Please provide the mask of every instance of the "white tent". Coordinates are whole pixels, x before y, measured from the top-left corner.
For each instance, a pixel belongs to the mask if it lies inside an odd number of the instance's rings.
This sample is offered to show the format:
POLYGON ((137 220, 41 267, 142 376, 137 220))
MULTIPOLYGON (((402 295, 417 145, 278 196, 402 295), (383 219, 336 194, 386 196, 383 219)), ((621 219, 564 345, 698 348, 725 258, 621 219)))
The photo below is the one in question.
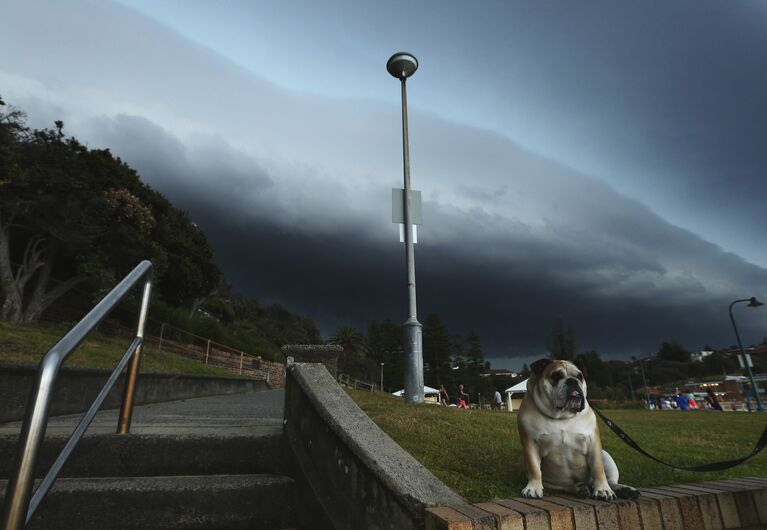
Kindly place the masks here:
MULTIPOLYGON (((437 395, 439 394, 439 390, 430 387, 425 385, 424 388, 424 396, 429 395, 437 395)), ((392 393, 392 395, 400 397, 404 395, 404 389, 403 389, 396 392, 392 393)))
POLYGON ((505 390, 505 393, 525 393, 527 390, 527 383, 529 379, 525 379, 525 380, 505 390))
MULTIPOLYGON (((424 402, 434 404, 439 404, 439 390, 430 387, 425 385, 424 388, 424 402)), ((392 395, 400 397, 404 395, 404 389, 396 392, 392 393, 392 395)))
POLYGON ((506 395, 507 407, 507 411, 512 411, 515 404, 518 408, 522 398, 523 398, 527 391, 527 383, 529 379, 525 379, 525 380, 517 384, 510 387, 505 390, 506 395))

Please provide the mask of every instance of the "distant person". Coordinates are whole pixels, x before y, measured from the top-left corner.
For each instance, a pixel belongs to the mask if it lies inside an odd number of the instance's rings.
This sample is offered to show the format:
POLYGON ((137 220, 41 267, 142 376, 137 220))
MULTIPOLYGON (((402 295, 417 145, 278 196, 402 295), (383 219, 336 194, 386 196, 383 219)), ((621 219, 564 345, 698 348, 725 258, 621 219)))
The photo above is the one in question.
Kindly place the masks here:
POLYGON ((458 408, 468 409, 469 396, 464 390, 463 384, 459 384, 458 396, 457 397, 458 401, 457 404, 458 408))
POLYGON ((689 406, 690 410, 698 410, 701 408, 700 407, 695 399, 694 394, 690 393, 689 392, 686 396, 689 406))
POLYGON ((705 398, 706 402, 710 405, 713 410, 721 411, 724 412, 719 401, 712 389, 709 388, 707 391, 707 394, 705 398))
POLYGON ((686 397, 681 393, 679 393, 676 398, 676 403, 678 408, 683 411, 687 411, 689 408, 689 403, 686 397))
POLYGON ((440 404, 444 406, 449 406, 449 398, 448 394, 444 385, 440 385, 439 392, 439 394, 440 404))
POLYGON ((493 400, 491 404, 491 408, 494 410, 501 410, 502 398, 501 393, 497 390, 496 389, 493 400))

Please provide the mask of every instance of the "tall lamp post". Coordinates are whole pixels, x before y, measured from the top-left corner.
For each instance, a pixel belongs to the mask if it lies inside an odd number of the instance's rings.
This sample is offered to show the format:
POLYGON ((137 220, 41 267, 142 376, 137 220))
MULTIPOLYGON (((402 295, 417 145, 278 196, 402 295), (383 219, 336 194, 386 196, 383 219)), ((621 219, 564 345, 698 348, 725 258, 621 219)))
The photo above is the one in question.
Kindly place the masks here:
POLYGON ((648 410, 652 410, 650 406, 650 402, 649 387, 648 387, 643 363, 644 359, 640 357, 639 362, 640 367, 644 388, 645 386, 645 393, 646 405, 648 410))
POLYGON ((638 361, 640 368, 643 383, 645 390, 645 399, 648 410, 652 410, 650 406, 650 400, 649 389, 647 383, 643 362, 646 359, 640 358, 632 357, 633 360, 638 361))
POLYGON ((414 74, 418 67, 418 61, 413 55, 405 52, 398 52, 391 56, 386 65, 387 71, 401 82, 403 151, 404 175, 404 234, 406 254, 407 270, 408 302, 408 318, 404 325, 405 366, 404 383, 404 398, 406 404, 420 403, 424 401, 424 388, 422 342, 422 326, 417 320, 414 252, 413 241, 412 206, 410 175, 407 110, 406 79, 414 74))
POLYGON ((748 302, 747 307, 758 307, 764 305, 754 297, 734 300, 729 306, 729 314, 737 340, 740 351, 743 364, 746 367, 747 373, 750 379, 752 388, 756 398, 757 406, 757 411, 765 411, 759 394, 759 390, 757 386, 747 358, 742 344, 732 311, 733 306, 737 303, 744 302, 748 302))

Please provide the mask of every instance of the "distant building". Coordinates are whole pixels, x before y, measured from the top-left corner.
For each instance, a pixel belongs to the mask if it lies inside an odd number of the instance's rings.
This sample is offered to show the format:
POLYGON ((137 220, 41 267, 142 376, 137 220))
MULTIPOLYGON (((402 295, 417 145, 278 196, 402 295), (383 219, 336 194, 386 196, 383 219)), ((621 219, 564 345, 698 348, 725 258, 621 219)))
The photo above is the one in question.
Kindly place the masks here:
POLYGON ((691 355, 691 361, 694 362, 701 362, 707 357, 713 354, 715 352, 713 351, 707 350, 703 350, 698 352, 693 352, 689 355, 691 355))
MULTIPOLYGON (((767 343, 763 343, 755 346, 744 347, 744 351, 752 356, 757 355, 767 355, 767 343)), ((734 349, 728 349, 727 352, 729 354, 736 355, 740 355, 740 351, 738 347, 734 349)))
POLYGON ((491 376, 498 377, 510 377, 514 378, 519 376, 520 374, 516 372, 510 370, 504 369, 490 369, 484 373, 480 374, 483 377, 487 377, 491 376))

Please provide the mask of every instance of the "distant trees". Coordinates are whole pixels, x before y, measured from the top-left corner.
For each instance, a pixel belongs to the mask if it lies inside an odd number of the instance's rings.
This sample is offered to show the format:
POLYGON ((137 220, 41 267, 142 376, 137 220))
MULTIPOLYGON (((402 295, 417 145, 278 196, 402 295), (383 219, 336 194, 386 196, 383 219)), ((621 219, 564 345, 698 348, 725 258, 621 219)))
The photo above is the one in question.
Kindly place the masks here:
POLYGON ((432 313, 427 316, 423 326, 423 349, 425 369, 430 386, 437 386, 446 383, 451 377, 452 362, 454 351, 454 341, 438 315, 432 313))
POLYGON ((548 350, 552 359, 572 360, 576 356, 577 347, 574 330, 570 325, 566 325, 564 321, 559 319, 552 328, 550 335, 550 340, 548 346, 548 350))
POLYGON ((384 387, 388 389, 398 390, 404 387, 404 355, 402 326, 388 319, 381 321, 373 321, 369 323, 366 338, 367 351, 370 359, 377 364, 380 370, 380 364, 383 363, 384 387))
POLYGON ((156 292, 170 304, 189 306, 196 297, 206 295, 218 284, 220 273, 207 240, 183 211, 173 207, 167 199, 141 182, 135 171, 106 150, 90 150, 75 139, 65 137, 62 122, 57 121, 54 129, 33 130, 26 126, 24 113, 16 109, 6 110, 4 102, 0 107, 0 287, 3 299, 1 317, 12 322, 37 322, 45 310, 77 286, 80 291, 92 293, 91 303, 129 271, 142 259, 151 259, 155 266, 156 292))
POLYGON ((666 361, 683 362, 689 362, 691 358, 691 354, 680 344, 675 341, 670 342, 663 342, 661 345, 659 350, 656 355, 658 359, 666 361))

